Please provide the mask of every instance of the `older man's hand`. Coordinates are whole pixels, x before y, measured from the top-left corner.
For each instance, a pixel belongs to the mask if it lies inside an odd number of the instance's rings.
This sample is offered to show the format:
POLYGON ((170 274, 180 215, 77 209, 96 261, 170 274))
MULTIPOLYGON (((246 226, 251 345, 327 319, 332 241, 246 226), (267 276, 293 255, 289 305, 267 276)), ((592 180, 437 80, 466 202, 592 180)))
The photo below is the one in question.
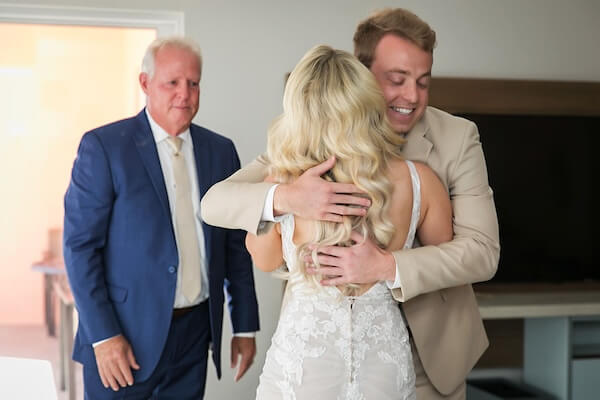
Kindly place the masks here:
POLYGON ((111 387, 114 391, 118 391, 120 387, 132 386, 134 382, 131 369, 140 369, 136 361, 130 344, 122 335, 118 335, 101 343, 94 347, 94 351, 97 365, 101 380, 105 388, 111 387))
POLYGON ((234 379, 237 382, 245 374, 252 364, 256 353, 256 343, 254 337, 244 337, 234 336, 231 341, 231 368, 235 368, 238 367, 236 375, 234 379))

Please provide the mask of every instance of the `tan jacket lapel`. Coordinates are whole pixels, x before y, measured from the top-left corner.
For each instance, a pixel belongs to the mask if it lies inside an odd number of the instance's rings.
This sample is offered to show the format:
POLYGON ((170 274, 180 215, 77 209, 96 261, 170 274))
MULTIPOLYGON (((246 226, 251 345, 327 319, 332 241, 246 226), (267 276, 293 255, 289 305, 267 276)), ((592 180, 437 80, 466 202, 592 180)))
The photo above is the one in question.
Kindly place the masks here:
POLYGON ((407 159, 417 161, 426 162, 432 148, 432 143, 427 139, 426 134, 428 130, 428 125, 426 121, 426 114, 406 136, 407 141, 404 145, 402 151, 403 156, 407 159))

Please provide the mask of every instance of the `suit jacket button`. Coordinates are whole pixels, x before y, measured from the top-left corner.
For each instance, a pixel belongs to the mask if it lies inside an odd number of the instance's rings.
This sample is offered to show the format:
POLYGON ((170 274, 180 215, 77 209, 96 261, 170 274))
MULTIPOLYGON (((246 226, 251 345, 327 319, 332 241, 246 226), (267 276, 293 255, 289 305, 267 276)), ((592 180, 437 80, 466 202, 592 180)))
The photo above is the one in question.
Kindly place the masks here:
POLYGON ((176 269, 174 266, 170 266, 168 269, 168 272, 172 274, 173 273, 175 273, 176 269))

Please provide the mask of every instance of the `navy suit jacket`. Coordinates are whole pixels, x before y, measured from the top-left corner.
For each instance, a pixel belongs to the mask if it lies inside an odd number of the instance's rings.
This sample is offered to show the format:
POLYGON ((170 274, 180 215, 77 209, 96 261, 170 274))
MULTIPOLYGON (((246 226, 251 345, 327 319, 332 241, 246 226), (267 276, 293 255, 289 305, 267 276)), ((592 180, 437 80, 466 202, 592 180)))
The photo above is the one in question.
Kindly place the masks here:
MULTIPOLYGON (((173 308, 177 277, 178 255, 167 193, 155 143, 146 114, 143 109, 137 116, 110 124, 88 132, 83 136, 73 168, 71 181, 65 196, 64 245, 65 264, 79 316, 79 324, 72 357, 81 363, 95 363, 92 343, 121 333, 130 343, 141 370, 133 371, 136 381, 145 381, 157 365, 168 334, 173 308)), ((218 228, 203 223, 209 284, 210 327, 198 325, 198 329, 210 329, 214 362, 220 378, 220 354, 225 287, 234 332, 250 332, 259 330, 258 314, 251 260, 245 248, 243 231, 218 228)), ((190 130, 194 149, 200 198, 215 183, 226 178, 240 167, 239 159, 233 143, 228 139, 192 123, 190 130)))

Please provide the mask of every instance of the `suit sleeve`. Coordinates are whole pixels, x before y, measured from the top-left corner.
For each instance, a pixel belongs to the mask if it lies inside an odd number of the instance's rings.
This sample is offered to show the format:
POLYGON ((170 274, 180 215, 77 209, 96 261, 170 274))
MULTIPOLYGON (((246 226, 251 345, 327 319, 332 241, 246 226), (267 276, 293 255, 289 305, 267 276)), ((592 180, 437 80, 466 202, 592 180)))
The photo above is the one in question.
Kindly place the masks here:
POLYGON ((418 295, 446 288, 488 280, 493 277, 497 269, 500 249, 498 225, 492 190, 489 186, 484 156, 475 123, 468 123, 459 153, 455 158, 455 163, 450 165, 448 186, 453 210, 453 221, 454 237, 452 241, 436 246, 429 246, 394 252, 402 287, 392 291, 397 301, 406 301, 418 295))
MULTIPOLYGON (((255 332, 259 330, 259 321, 257 300, 255 290, 252 263, 250 256, 245 247, 245 240, 246 232, 238 229, 228 229, 226 243, 227 247, 226 256, 226 261, 225 288, 227 295, 227 301, 234 333, 251 332, 255 332)), ((233 145, 231 147, 232 171, 236 171, 240 168, 240 164, 238 155, 233 145)), ((228 208, 222 205, 221 208, 228 208)))
POLYGON ((268 173, 265 159, 261 156, 225 180, 217 183, 208 190, 201 202, 201 212, 203 220, 210 225, 233 229, 241 229, 256 234, 268 231, 273 224, 261 222, 262 213, 268 191, 275 184, 262 182, 268 173))
POLYGON ((73 168, 71 180, 64 199, 65 210, 64 227, 64 256, 66 269, 78 312, 81 326, 88 343, 93 343, 121 333, 121 328, 108 295, 104 274, 104 261, 103 252, 105 244, 115 196, 108 160, 98 137, 93 133, 87 133, 82 139, 73 168))

